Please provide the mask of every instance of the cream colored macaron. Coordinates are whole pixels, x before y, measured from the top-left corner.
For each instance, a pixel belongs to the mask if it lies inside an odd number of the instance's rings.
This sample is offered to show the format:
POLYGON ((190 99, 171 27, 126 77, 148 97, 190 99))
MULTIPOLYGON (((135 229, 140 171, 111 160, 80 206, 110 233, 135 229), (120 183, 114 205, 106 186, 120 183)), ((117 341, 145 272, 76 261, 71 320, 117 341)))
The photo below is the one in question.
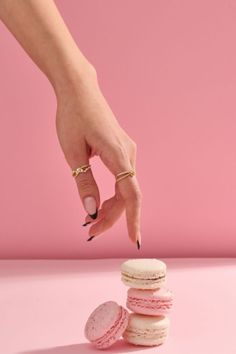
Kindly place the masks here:
POLYGON ((132 313, 129 318, 128 326, 123 334, 123 338, 128 342, 136 345, 151 346, 160 345, 164 343, 167 338, 169 334, 170 321, 168 317, 160 316, 150 316, 132 313))
POLYGON ((139 259, 134 259, 128 260, 122 263, 121 268, 121 279, 124 284, 132 288, 143 289, 154 289, 162 287, 166 281, 166 265, 163 261, 153 258, 147 258, 143 259, 141 258, 139 259))

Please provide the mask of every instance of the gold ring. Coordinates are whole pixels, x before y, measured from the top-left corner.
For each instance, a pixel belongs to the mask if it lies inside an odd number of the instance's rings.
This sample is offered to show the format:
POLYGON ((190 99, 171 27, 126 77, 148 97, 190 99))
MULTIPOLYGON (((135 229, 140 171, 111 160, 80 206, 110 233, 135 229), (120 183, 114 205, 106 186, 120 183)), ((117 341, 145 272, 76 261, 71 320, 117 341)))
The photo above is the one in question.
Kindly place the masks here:
POLYGON ((135 175, 135 171, 133 170, 129 170, 131 171, 125 171, 121 172, 116 175, 116 182, 117 182, 123 179, 124 178, 129 177, 127 176, 133 177, 135 175))
POLYGON ((72 175, 75 179, 80 173, 84 173, 88 170, 91 169, 91 165, 83 165, 79 167, 74 170, 72 170, 72 175))

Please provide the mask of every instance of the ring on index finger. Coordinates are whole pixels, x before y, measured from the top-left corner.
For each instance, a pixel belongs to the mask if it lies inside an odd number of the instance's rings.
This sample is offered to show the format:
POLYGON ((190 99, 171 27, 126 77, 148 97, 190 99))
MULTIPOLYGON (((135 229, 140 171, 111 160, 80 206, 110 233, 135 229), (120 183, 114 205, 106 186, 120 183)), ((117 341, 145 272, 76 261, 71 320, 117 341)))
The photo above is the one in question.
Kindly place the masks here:
POLYGON ((73 170, 72 171, 72 175, 75 179, 80 173, 84 173, 88 170, 91 169, 91 165, 90 165, 86 164, 88 165, 83 165, 73 170))
POLYGON ((135 174, 135 170, 128 170, 130 171, 125 171, 121 172, 116 175, 116 182, 117 182, 123 179, 124 178, 129 177, 127 176, 133 177, 135 174))

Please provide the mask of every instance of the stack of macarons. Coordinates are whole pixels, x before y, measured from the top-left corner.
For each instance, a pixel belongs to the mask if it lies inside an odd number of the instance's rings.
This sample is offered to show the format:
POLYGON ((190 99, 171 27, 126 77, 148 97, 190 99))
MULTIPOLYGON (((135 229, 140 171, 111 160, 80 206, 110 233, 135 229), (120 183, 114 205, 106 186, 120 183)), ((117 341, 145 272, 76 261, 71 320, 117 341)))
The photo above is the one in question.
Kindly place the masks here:
POLYGON ((100 305, 92 312, 87 321, 85 327, 85 337, 99 349, 105 349, 111 346, 123 335, 124 340, 135 345, 153 346, 163 344, 168 335, 170 322, 167 316, 172 306, 172 292, 164 287, 166 280, 166 266, 164 262, 156 259, 132 259, 121 264, 121 278, 124 284, 128 286, 126 306, 133 313, 131 313, 124 307, 119 305, 113 301, 107 301, 100 305))
POLYGON ((128 342, 137 345, 151 346, 163 344, 167 337, 169 332, 170 321, 167 316, 170 312, 173 302, 172 292, 165 287, 166 279, 166 264, 160 260, 154 259, 132 259, 123 263, 121 267, 122 280, 125 285, 129 286, 127 293, 127 300, 126 304, 128 309, 133 312, 129 315, 128 325, 122 337, 128 342))

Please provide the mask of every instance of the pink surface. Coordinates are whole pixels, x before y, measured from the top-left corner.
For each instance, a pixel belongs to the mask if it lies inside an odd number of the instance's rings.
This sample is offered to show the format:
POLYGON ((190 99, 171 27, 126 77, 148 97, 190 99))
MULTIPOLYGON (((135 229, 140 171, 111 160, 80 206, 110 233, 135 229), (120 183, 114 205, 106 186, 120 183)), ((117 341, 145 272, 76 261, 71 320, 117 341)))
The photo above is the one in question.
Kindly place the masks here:
MULTIPOLYGON (((236 51, 235 47, 236 19, 236 3, 232 0, 167 1, 145 0, 96 1, 90 0, 56 0, 58 5, 79 46, 96 67, 102 89, 118 119, 138 145, 137 164, 137 173, 143 193, 142 224, 142 256, 236 256, 236 138, 236 107, 235 103, 236 81, 236 51)), ((132 257, 140 254, 129 241, 124 217, 100 239, 87 244, 87 230, 82 227, 85 215, 76 187, 58 144, 55 127, 55 97, 46 79, 37 69, 5 27, 0 23, 1 62, 0 69, 0 159, 1 163, 0 190, 1 201, 0 206, 0 258, 45 257, 85 258, 102 257, 132 257)), ((91 161, 101 193, 102 200, 112 195, 114 190, 114 179, 96 157, 91 161)))
MULTIPOLYGON (((105 301, 112 300, 124 306, 126 299, 126 288, 120 280, 119 266, 123 260, 117 260, 53 261, 0 261, 0 354, 83 354, 98 353, 84 337, 84 326, 90 313, 100 304, 105 301)), ((236 259, 166 259, 168 270, 168 285, 174 293, 175 303, 170 318, 170 336, 166 343, 158 349, 159 354, 235 354, 235 328, 236 308, 235 304, 236 294, 235 280, 236 276, 236 259)), ((137 348, 120 341, 109 349, 109 353, 158 353, 157 348, 137 348)))

